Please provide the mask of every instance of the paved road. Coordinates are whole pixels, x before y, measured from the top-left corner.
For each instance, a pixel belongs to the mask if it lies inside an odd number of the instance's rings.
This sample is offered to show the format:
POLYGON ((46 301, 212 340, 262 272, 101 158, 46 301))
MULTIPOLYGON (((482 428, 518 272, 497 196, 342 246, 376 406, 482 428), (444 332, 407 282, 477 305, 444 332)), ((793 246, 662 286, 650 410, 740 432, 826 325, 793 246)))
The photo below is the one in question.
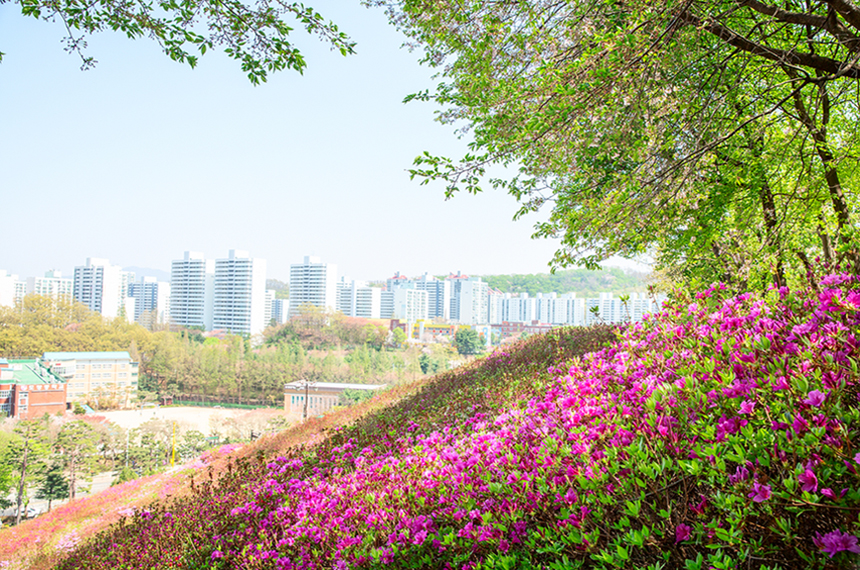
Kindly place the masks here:
MULTIPOLYGON (((82 498, 97 493, 110 487, 118 472, 112 471, 108 471, 95 476, 91 483, 87 483, 86 486, 90 487, 89 491, 85 491, 79 487, 77 494, 77 498, 82 498)), ((28 506, 40 514, 47 511, 48 501, 31 498, 28 506)), ((52 509, 67 502, 67 500, 55 500, 50 503, 52 509)))

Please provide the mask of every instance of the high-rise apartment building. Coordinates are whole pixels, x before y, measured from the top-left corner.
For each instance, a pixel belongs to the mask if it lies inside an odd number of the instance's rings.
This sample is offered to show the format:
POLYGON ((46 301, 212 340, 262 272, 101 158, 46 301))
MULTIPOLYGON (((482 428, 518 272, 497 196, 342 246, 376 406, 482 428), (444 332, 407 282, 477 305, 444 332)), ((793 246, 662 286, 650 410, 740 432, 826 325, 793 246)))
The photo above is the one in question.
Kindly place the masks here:
POLYGON ((121 271, 120 266, 111 265, 107 259, 93 258, 88 258, 85 266, 76 266, 73 283, 73 295, 75 300, 84 304, 91 310, 99 313, 106 318, 114 318, 124 313, 126 318, 131 322, 134 312, 134 306, 128 295, 129 284, 134 280, 134 273, 121 271))
POLYGON ((428 313, 428 295, 426 291, 405 287, 398 287, 393 292, 393 297, 394 305, 392 318, 412 323, 422 320, 426 320, 428 313))
POLYGON ((468 280, 461 282, 458 298, 458 322, 469 325, 486 324, 488 321, 489 284, 478 278, 472 278, 468 280))
POLYGON ((276 291, 271 289, 265 289, 265 294, 264 327, 268 327, 271 323, 273 318, 274 312, 274 306, 276 291))
POLYGON ((169 322, 170 283, 156 281, 156 277, 142 277, 139 281, 131 283, 129 287, 129 295, 135 299, 134 321, 141 324, 148 329, 152 329, 154 325, 169 322))
POLYGON ((303 263, 291 265, 290 280, 290 300, 289 317, 295 316, 302 305, 310 305, 336 311, 337 306, 337 268, 335 264, 322 263, 319 257, 305 256, 303 263))
POLYGON ((226 330, 232 333, 253 335, 262 332, 266 325, 265 318, 266 290, 266 260, 250 257, 247 251, 230 250, 227 258, 216 260, 215 266, 213 319, 213 328, 226 330))
POLYGON ((281 299, 275 298, 272 303, 272 319, 278 324, 282 324, 286 323, 288 317, 289 303, 289 299, 281 299))
POLYGON ((18 276, 19 275, 9 274, 4 270, 0 270, 0 306, 15 306, 16 302, 23 296, 20 293, 20 282, 18 276))
POLYGON ((73 300, 73 278, 63 278, 60 271, 52 270, 46 272, 43 277, 28 277, 26 280, 26 293, 40 295, 50 297, 56 300, 60 300, 69 301, 73 300))
POLYGON ((186 327, 201 327, 205 330, 211 330, 213 326, 213 309, 215 262, 204 258, 203 254, 199 252, 185 251, 183 259, 173 261, 171 267, 171 273, 169 313, 171 322, 186 327))
POLYGON ((337 284, 337 310, 347 316, 373 319, 381 318, 381 307, 382 289, 378 287, 371 287, 366 281, 352 281, 348 282, 342 278, 337 284))
POLYGON ((433 318, 450 319, 451 282, 447 280, 440 280, 426 273, 422 277, 413 281, 415 289, 428 292, 428 317, 433 318))

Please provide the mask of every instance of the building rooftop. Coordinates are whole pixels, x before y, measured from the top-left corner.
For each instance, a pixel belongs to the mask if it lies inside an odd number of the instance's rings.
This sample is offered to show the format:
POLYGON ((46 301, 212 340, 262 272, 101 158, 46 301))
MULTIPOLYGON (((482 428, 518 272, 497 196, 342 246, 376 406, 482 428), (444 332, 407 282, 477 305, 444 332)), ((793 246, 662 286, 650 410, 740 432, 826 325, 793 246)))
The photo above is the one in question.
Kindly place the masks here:
POLYGON ((43 360, 103 360, 130 359, 130 354, 126 351, 117 351, 113 352, 47 352, 43 354, 43 360))
POLYGON ((8 360, 10 367, 13 371, 14 375, 10 383, 30 385, 65 383, 65 380, 55 374, 49 369, 41 365, 38 360, 8 360))
MULTIPOLYGON (((346 383, 339 383, 318 382, 309 384, 309 391, 324 389, 329 390, 375 390, 386 387, 386 385, 358 384, 346 383)), ((304 382, 294 382, 285 385, 285 389, 305 390, 304 382)))

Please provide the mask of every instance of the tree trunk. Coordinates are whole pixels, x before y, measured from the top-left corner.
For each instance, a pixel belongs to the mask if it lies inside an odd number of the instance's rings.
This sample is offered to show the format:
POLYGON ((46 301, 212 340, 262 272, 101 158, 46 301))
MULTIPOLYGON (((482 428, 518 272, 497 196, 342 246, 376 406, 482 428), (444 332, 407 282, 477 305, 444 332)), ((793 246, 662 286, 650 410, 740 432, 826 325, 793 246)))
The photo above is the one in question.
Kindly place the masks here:
MULTIPOLYGON (((814 141, 816 152, 822 164, 831 203, 837 219, 839 240, 848 247, 847 256, 856 266, 860 256, 854 246, 850 244, 849 231, 851 224, 850 211, 845 197, 834 156, 827 142, 827 126, 830 116, 830 100, 826 84, 822 82, 818 85, 821 98, 822 111, 821 126, 817 125, 807 109, 802 97, 801 87, 796 88, 793 94, 794 106, 802 123, 814 141)), ((785 68, 788 76, 794 80, 798 80, 798 74, 791 68, 785 68)), ((823 226, 819 223, 819 236, 823 235, 823 226)), ((824 243, 826 259, 828 244, 824 243)))
POLYGON ((28 426, 27 434, 24 445, 25 445, 21 466, 21 473, 18 487, 17 498, 16 525, 20 524, 22 511, 25 482, 26 472, 28 464, 29 447, 30 441, 31 427, 28 426))
POLYGON ((777 287, 782 287, 786 285, 783 263, 781 244, 779 238, 778 224, 776 212, 776 208, 772 190, 766 177, 763 181, 760 193, 763 214, 766 230, 766 241, 770 247, 776 251, 777 258, 776 265, 774 269, 774 282, 777 287))
POLYGON ((73 450, 70 456, 69 467, 70 471, 69 476, 69 493, 70 501, 75 500, 76 496, 76 481, 77 469, 76 471, 77 450, 73 450))

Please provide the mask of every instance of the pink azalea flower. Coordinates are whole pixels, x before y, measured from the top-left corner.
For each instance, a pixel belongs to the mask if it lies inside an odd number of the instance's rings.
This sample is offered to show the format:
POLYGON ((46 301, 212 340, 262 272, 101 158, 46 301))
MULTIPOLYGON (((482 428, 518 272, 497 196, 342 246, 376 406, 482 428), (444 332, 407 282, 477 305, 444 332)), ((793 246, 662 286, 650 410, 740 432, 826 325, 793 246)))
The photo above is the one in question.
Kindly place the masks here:
POLYGON ((676 538, 675 543, 678 544, 678 543, 690 540, 692 535, 692 529, 688 524, 680 523, 676 528, 675 534, 676 538))
POLYGON ((770 498, 772 494, 771 487, 768 485, 759 484, 757 481, 753 483, 752 491, 748 495, 748 497, 752 498, 754 502, 760 503, 770 498))
POLYGON ((811 469, 807 468, 803 473, 798 476, 798 480, 801 484, 802 490, 808 492, 813 493, 817 491, 818 485, 817 477, 811 469))
POLYGON ((813 407, 818 407, 826 400, 826 395, 818 390, 813 390, 808 393, 807 398, 802 402, 813 407))
POLYGON ((739 413, 742 414, 750 414, 754 411, 755 405, 755 401, 743 401, 740 406, 739 413))
POLYGON ((814 544, 823 552, 827 553, 831 558, 837 553, 843 551, 847 551, 860 554, 860 545, 858 545, 858 537, 841 531, 837 529, 821 536, 818 532, 813 540, 814 544))

